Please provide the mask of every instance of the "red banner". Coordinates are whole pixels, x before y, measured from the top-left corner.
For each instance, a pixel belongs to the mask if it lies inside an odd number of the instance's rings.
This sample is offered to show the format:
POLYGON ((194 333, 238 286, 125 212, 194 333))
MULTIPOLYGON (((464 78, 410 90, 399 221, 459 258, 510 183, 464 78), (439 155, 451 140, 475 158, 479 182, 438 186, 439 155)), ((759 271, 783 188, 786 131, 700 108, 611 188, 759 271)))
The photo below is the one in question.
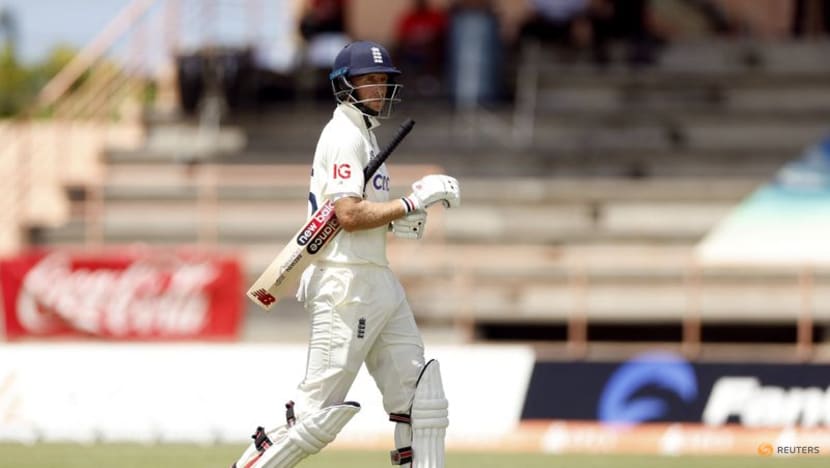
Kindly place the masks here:
POLYGON ((237 260, 216 255, 175 253, 142 249, 134 251, 125 249, 121 251, 95 253, 35 252, 0 261, 0 289, 2 293, 6 338, 11 339, 38 337, 93 337, 109 339, 142 340, 236 339, 240 328, 242 309, 242 276, 237 260))

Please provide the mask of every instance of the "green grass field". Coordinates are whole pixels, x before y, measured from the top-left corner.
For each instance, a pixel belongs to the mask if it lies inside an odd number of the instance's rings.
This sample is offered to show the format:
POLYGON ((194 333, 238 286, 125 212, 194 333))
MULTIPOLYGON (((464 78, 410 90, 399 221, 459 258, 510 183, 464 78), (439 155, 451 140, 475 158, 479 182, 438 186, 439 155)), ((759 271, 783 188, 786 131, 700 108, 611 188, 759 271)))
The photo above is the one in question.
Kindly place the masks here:
MULTIPOLYGON (((216 446, 170 445, 151 446, 135 445, 106 445, 84 446, 68 444, 43 444, 31 446, 0 444, 0 467, 7 468, 191 468, 213 467, 227 468, 240 452, 241 446, 216 446)), ((681 468, 702 467, 709 468, 828 467, 828 457, 805 458, 715 457, 673 457, 602 455, 575 455, 561 456, 530 454, 480 453, 450 452, 447 457, 446 468, 488 468, 503 467, 532 468, 551 467, 574 468, 681 468)), ((391 466, 384 452, 335 451, 324 451, 313 457, 309 457, 300 464, 298 468, 366 468, 391 466)))

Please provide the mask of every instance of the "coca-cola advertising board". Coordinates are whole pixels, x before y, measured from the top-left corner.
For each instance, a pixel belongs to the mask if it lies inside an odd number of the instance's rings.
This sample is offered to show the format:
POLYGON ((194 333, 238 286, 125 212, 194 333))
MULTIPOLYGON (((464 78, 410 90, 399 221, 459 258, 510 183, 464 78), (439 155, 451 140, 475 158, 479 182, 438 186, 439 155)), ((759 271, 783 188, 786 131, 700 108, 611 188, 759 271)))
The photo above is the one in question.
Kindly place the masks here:
POLYGON ((85 252, 33 252, 0 260, 0 282, 6 338, 10 340, 47 337, 78 338, 84 337, 122 340, 190 340, 194 339, 221 340, 236 339, 240 328, 242 309, 242 275, 236 258, 215 254, 147 249, 124 249, 119 251, 85 252))

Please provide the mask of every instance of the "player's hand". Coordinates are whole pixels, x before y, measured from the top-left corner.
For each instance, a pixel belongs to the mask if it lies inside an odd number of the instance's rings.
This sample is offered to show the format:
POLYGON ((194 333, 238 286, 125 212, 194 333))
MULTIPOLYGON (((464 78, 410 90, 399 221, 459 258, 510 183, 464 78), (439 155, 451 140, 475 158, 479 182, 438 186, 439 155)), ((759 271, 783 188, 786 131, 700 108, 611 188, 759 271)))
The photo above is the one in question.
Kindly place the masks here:
POLYGON ((413 192, 408 196, 401 199, 406 209, 407 213, 420 210, 424 210, 433 204, 442 201, 446 208, 458 207, 460 204, 460 190, 458 182, 455 178, 445 175, 428 175, 412 184, 413 192))
POLYGON ((424 211, 416 211, 391 222, 391 230, 396 237, 401 238, 418 240, 422 238, 424 232, 427 219, 427 213, 424 211))

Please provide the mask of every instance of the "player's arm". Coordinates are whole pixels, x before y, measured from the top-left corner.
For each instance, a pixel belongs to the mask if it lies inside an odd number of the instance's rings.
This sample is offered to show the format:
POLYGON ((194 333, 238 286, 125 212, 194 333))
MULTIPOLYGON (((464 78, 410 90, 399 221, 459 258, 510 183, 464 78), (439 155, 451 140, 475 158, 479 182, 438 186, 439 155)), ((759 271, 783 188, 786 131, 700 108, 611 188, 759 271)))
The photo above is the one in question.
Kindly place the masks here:
POLYGON ((371 229, 387 225, 391 222, 405 215, 407 211, 399 199, 385 202, 374 202, 351 196, 347 196, 337 199, 334 204, 336 216, 342 228, 348 232, 371 229))
POLYGON ((445 175, 429 175, 412 184, 413 192, 409 195, 400 199, 384 202, 373 202, 362 199, 356 196, 346 196, 337 198, 335 202, 335 213, 341 226, 348 232, 375 228, 387 225, 393 221, 415 212, 422 212, 431 205, 442 201, 446 207, 455 207, 460 205, 460 192, 457 180, 445 175))

